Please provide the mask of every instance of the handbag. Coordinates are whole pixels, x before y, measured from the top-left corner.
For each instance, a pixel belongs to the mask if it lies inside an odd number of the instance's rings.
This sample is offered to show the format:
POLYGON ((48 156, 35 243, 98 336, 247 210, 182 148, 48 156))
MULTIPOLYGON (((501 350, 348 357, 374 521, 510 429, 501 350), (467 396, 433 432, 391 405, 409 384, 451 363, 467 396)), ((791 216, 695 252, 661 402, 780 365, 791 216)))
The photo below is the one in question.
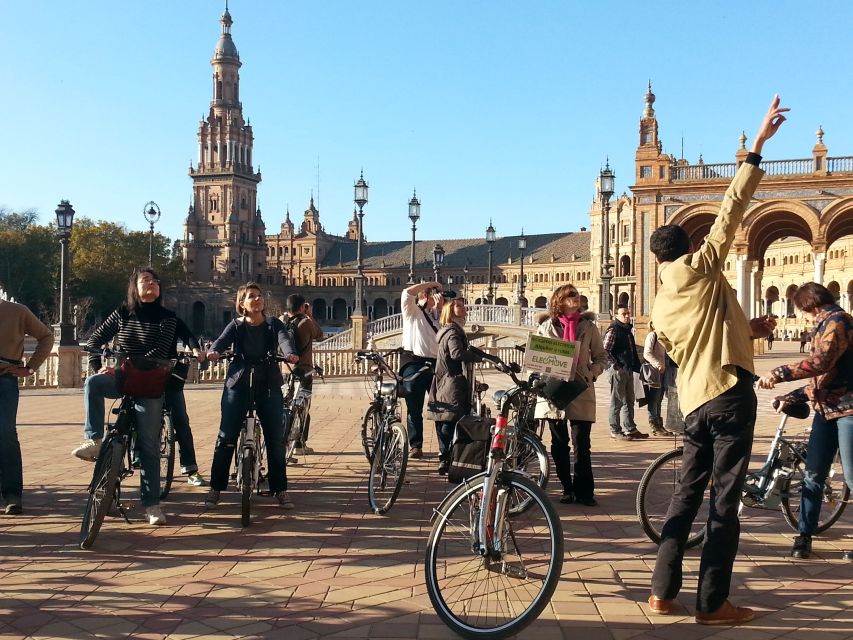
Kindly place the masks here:
POLYGON ((641 382, 650 388, 661 388, 661 372, 649 362, 643 362, 641 365, 639 374, 641 382))
POLYGON ((588 383, 576 373, 574 379, 570 381, 565 380, 551 376, 543 377, 545 383, 541 391, 541 395, 551 404, 559 410, 563 410, 589 387, 588 383))
POLYGON ((117 386, 121 394, 142 399, 155 399, 162 396, 171 374, 172 362, 168 360, 157 359, 138 356, 129 356, 121 361, 115 372, 117 386))

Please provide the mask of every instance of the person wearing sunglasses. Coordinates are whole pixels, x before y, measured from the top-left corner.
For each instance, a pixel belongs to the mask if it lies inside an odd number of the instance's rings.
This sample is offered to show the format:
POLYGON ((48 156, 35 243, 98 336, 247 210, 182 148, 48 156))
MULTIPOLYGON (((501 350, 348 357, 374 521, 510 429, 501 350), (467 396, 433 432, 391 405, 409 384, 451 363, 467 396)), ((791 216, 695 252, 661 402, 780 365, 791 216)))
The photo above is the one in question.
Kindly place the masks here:
POLYGON ((539 398, 533 418, 547 421, 551 435, 551 450, 556 472, 562 486, 560 502, 565 504, 578 503, 588 506, 597 506, 597 501, 594 495, 594 480, 591 456, 591 429, 596 417, 596 400, 593 382, 607 368, 607 357, 593 314, 583 313, 581 296, 573 285, 569 284, 557 288, 552 295, 548 313, 540 315, 537 335, 578 343, 577 375, 589 386, 561 411, 546 400, 539 398), (571 442, 575 443, 575 466, 572 474, 571 442))

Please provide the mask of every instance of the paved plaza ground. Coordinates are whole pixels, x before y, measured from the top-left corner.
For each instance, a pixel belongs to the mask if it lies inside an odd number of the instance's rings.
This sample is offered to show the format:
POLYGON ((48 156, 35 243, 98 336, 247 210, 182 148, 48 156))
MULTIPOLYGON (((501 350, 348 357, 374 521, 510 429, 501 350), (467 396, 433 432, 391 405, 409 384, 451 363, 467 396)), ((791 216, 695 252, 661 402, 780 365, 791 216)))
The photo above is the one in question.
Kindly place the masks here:
MULTIPOLYGON (((450 487, 435 474, 436 458, 411 462, 401 497, 388 516, 374 516, 367 508, 367 462, 361 450, 358 425, 368 397, 363 382, 350 380, 315 384, 311 442, 317 453, 289 468, 290 487, 297 509, 286 513, 265 498, 256 503, 253 525, 241 528, 237 495, 229 492, 215 510, 206 510, 202 501, 207 490, 177 482, 165 507, 168 526, 149 528, 136 508, 132 526, 117 518, 108 519, 92 551, 81 551, 76 543, 91 467, 68 454, 80 439, 83 411, 81 392, 27 389, 21 396, 19 427, 25 466, 25 516, 0 518, 0 638, 283 638, 298 640, 320 637, 437 639, 455 637, 432 612, 423 581, 423 556, 431 512, 450 487)), ((669 618, 652 614, 646 602, 656 547, 645 538, 635 515, 636 486, 644 469, 660 453, 672 447, 674 440, 615 441, 607 436, 605 385, 598 381, 599 419, 593 430, 593 455, 599 506, 556 505, 566 534, 563 575, 548 609, 520 638, 593 640, 729 638, 747 640, 839 640, 853 637, 853 564, 841 561, 841 549, 853 547, 853 512, 847 511, 825 537, 816 539, 813 559, 798 562, 787 557, 794 534, 779 512, 748 510, 743 518, 740 550, 732 586, 733 601, 757 607, 758 619, 741 628, 698 626, 692 620, 699 550, 688 551, 680 614, 669 618)), ((189 387, 186 394, 203 473, 207 477, 218 424, 220 388, 189 387)), ((768 408, 774 392, 759 393, 759 416, 753 463, 765 454, 778 418, 768 408)), ((773 354, 758 357, 758 373, 796 356, 797 345, 777 342, 773 354)), ((425 451, 437 451, 435 433, 428 429, 425 451)), ((639 426, 646 431, 646 411, 637 411, 639 426)), ((559 488, 553 477, 548 492, 556 499, 559 488)), ((797 433, 802 425, 792 423, 789 433, 797 433)))

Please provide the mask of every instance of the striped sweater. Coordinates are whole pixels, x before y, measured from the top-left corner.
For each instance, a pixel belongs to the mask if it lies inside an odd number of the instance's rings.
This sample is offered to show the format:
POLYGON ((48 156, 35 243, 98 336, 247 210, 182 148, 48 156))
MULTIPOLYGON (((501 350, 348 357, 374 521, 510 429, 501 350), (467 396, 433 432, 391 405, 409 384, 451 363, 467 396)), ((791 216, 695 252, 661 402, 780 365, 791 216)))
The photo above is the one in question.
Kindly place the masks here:
MULTIPOLYGON (((166 359, 170 357, 175 339, 177 327, 177 318, 174 313, 158 305, 141 303, 132 314, 124 304, 115 311, 93 332, 86 345, 88 349, 99 349, 115 338, 117 341, 116 350, 132 355, 166 359)), ((102 367, 101 357, 97 354, 90 354, 88 359, 90 370, 97 371, 102 367)))

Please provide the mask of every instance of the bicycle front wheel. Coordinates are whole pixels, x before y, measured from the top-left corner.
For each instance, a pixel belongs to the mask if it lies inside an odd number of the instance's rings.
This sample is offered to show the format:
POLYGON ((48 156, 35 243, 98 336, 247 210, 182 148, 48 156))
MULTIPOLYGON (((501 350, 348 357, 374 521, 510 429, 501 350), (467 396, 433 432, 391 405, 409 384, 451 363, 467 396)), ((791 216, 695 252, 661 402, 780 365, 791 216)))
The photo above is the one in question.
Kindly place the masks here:
MULTIPOLYGON (((845 481, 841 464, 840 453, 836 453, 824 484, 820 516, 814 534, 819 534, 824 532, 837 522, 847 505, 850 495, 850 490, 845 481)), ((780 487, 782 498, 782 511, 787 522, 794 530, 798 530, 799 519, 801 508, 801 493, 803 481, 803 469, 801 466, 796 472, 794 478, 786 480, 780 487)))
POLYGON ((122 443, 114 439, 110 439, 101 447, 95 467, 87 501, 82 520, 79 540, 81 549, 89 549, 93 544, 98 534, 104 519, 112 504, 116 494, 123 465, 124 449, 122 443))
POLYGON ((443 622, 455 632, 467 638, 503 638, 517 633, 536 619, 549 602, 559 580, 563 562, 563 531, 554 508, 544 491, 530 479, 513 472, 504 472, 497 479, 495 497, 500 492, 509 493, 507 508, 515 498, 529 503, 529 507, 512 515, 511 508, 506 511, 503 523, 495 523, 494 530, 503 530, 501 554, 494 551, 494 540, 488 545, 493 552, 484 557, 479 554, 477 528, 482 500, 484 475, 460 485, 449 494, 440 508, 428 539, 425 564, 426 586, 432 605, 443 622))
POLYGON ((368 487, 368 496, 370 508, 378 515, 386 513, 392 507, 400 492, 404 479, 407 464, 408 452, 408 441, 406 432, 401 423, 395 420, 391 422, 386 431, 381 435, 372 459, 368 487))
POLYGON ((241 485, 241 522, 243 527, 249 526, 250 520, 251 503, 253 488, 253 478, 255 466, 255 459, 253 450, 247 447, 243 449, 241 457, 239 473, 241 485))
POLYGON ((295 451, 297 447, 302 447, 303 418, 302 411, 298 409, 292 412, 286 444, 285 458, 286 462, 296 462, 293 458, 295 451))
MULTIPOLYGON (((636 503, 637 515, 644 531, 651 541, 659 545, 662 538, 662 531, 668 509, 673 496, 680 488, 683 448, 679 447, 662 455, 653 462, 642 476, 637 492, 636 503)), ((709 509, 707 494, 695 519, 685 547, 690 549, 700 544, 704 539, 709 509)))
POLYGON ((361 437, 363 449, 368 461, 372 461, 374 447, 381 425, 381 413, 379 408, 373 403, 366 411, 362 421, 361 430, 361 437))
POLYGON ((160 436, 160 447, 159 451, 161 484, 160 489, 160 500, 166 499, 170 491, 174 476, 175 454, 175 435, 171 415, 164 414, 161 425, 160 436))

